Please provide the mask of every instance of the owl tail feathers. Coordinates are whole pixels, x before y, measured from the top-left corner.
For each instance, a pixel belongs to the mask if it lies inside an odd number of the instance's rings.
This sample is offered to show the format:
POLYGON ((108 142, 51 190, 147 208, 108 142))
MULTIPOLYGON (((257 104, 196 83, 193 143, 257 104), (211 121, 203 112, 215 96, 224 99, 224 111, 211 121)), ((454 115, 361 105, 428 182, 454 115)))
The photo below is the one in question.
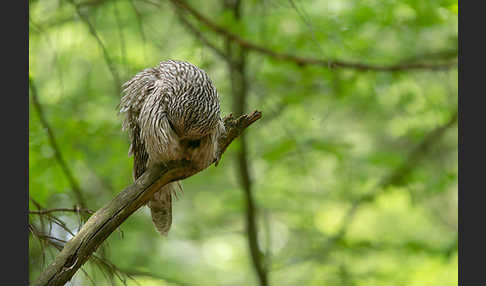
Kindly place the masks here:
POLYGON ((166 185, 161 189, 155 193, 148 203, 148 207, 149 207, 151 211, 151 215, 153 223, 157 231, 163 236, 167 236, 171 226, 172 220, 172 196, 180 186, 177 182, 175 182, 166 185))

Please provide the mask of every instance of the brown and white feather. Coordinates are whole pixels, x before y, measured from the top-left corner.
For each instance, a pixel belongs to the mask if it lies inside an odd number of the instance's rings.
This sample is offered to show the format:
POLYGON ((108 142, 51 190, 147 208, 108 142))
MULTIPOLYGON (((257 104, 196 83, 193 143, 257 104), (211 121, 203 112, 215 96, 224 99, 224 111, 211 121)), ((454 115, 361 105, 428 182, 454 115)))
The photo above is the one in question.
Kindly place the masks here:
MULTIPOLYGON (((224 131, 224 125, 220 115, 220 106, 218 93, 206 73, 194 65, 187 62, 170 60, 159 63, 158 66, 141 71, 123 85, 124 94, 119 105, 121 113, 125 114, 123 129, 129 133, 131 142, 129 154, 134 156, 133 176, 136 180, 145 170, 153 165, 184 158, 190 160, 200 168, 205 168, 217 159, 217 142, 219 137, 224 131)), ((172 222, 172 196, 181 185, 177 182, 173 182, 165 186, 154 194, 148 204, 155 227, 162 235, 167 235, 172 222)))

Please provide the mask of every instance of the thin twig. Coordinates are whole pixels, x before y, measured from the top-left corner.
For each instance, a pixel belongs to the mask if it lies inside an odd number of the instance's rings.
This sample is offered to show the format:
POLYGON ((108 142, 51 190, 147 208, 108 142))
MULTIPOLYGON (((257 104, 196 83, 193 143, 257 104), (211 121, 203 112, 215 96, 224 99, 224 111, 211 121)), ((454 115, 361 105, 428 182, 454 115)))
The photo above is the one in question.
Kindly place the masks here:
POLYGON ((60 251, 65 243, 66 241, 51 236, 43 233, 39 231, 31 224, 29 224, 29 229, 32 234, 39 239, 46 242, 50 245, 54 247, 60 251))
POLYGON ((122 273, 118 267, 109 261, 105 258, 98 256, 94 253, 91 257, 94 261, 98 262, 100 270, 105 269, 112 277, 115 276, 125 285, 126 285, 126 278, 122 276, 125 276, 130 279, 134 279, 131 276, 125 273, 122 273))
POLYGON ((403 59, 402 62, 406 63, 407 62, 427 61, 436 60, 445 60, 454 59, 458 57, 458 50, 456 49, 447 49, 449 50, 438 51, 429 53, 425 53, 419 54, 403 59))
MULTIPOLYGON (((41 232, 36 229, 32 224, 29 224, 29 230, 39 241, 43 241, 45 242, 59 251, 63 251, 62 250, 67 241, 41 232)), ((103 272, 103 267, 105 267, 108 274, 112 275, 114 274, 120 281, 126 285, 124 278, 119 275, 119 273, 125 275, 131 279, 133 279, 129 274, 125 273, 119 268, 114 264, 105 258, 97 256, 95 253, 91 257, 93 258, 95 263, 98 262, 101 271, 103 272)), ((81 266, 80 270, 86 275, 93 285, 95 285, 85 270, 81 266)), ((113 280, 110 278, 105 276, 107 280, 113 280)))
MULTIPOLYGON (((130 279, 134 279, 132 274, 129 272, 121 269, 107 259, 94 254, 91 256, 94 260, 94 264, 98 263, 97 267, 98 266, 103 273, 103 267, 111 276, 115 275, 120 281, 126 285, 126 279, 120 275, 124 275, 130 279)), ((62 250, 67 241, 50 235, 45 234, 39 231, 31 224, 28 224, 29 230, 40 242, 44 241, 45 242, 59 251, 63 251, 62 250)), ((80 270, 88 276, 86 271, 81 267, 80 270)), ((111 277, 105 276, 107 280, 112 280, 111 277)), ((175 282, 177 281, 168 279, 167 281, 175 282)), ((151 274, 148 272, 147 276, 151 274)), ((92 283, 94 282, 90 279, 92 283)))
POLYGON ((39 210, 40 211, 33 211, 34 213, 38 213, 42 222, 42 218, 47 218, 50 224, 50 228, 48 232, 49 233, 51 233, 52 223, 54 223, 60 227, 68 233, 73 236, 76 235, 66 226, 65 222, 54 216, 49 212, 43 213, 42 213, 45 209, 37 202, 32 198, 30 196, 29 200, 30 199, 39 210))
POLYGON ((40 249, 42 257, 42 265, 41 270, 45 265, 45 257, 44 244, 42 239, 36 235, 38 232, 34 225, 30 223, 28 225, 28 229, 38 241, 40 246, 40 249))
POLYGON ((314 65, 329 68, 348 68, 363 71, 371 70, 380 71, 391 71, 414 70, 443 70, 457 67, 457 61, 433 64, 429 63, 403 63, 392 65, 375 65, 363 63, 338 60, 328 59, 324 59, 308 58, 285 53, 277 52, 265 47, 250 42, 216 24, 200 13, 195 9, 183 1, 179 0, 170 0, 173 4, 189 13, 201 23, 220 35, 246 49, 261 53, 271 57, 277 60, 292 62, 300 66, 314 65))
POLYGON ((86 271, 82 268, 80 269, 90 282, 93 286, 97 286, 96 285, 93 280, 86 271))
POLYGON ((29 214, 36 214, 41 215, 48 214, 54 212, 73 212, 77 213, 82 212, 90 214, 92 214, 95 212, 89 209, 77 208, 55 208, 53 209, 45 209, 37 211, 29 210, 29 214))

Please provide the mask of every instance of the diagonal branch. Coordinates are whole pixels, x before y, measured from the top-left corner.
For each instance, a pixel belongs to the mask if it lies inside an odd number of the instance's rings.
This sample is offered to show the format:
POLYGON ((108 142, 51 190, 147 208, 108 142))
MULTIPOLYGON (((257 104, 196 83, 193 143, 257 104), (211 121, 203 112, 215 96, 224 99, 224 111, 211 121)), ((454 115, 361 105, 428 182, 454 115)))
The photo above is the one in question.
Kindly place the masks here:
POLYGON ((217 55, 222 59, 225 61, 229 61, 230 59, 226 53, 208 40, 204 35, 185 18, 182 14, 182 13, 177 12, 178 16, 179 19, 182 24, 186 26, 186 27, 198 40, 209 48, 217 55))
POLYGON ((458 116, 458 112, 457 109, 445 124, 436 128, 426 135, 424 139, 416 146, 412 149, 404 162, 398 167, 380 181, 373 191, 361 197, 353 202, 350 208, 344 217, 342 226, 336 235, 331 239, 334 241, 343 238, 355 215, 358 208, 362 203, 369 202, 375 199, 382 191, 391 186, 401 183, 405 177, 409 175, 418 165, 418 164, 427 154, 431 147, 435 145, 443 136, 447 130, 453 126, 457 122, 458 116))
POLYGON ((251 50, 271 57, 277 60, 292 62, 300 66, 306 66, 310 65, 319 66, 327 68, 347 68, 362 71, 372 70, 379 71, 423 70, 443 70, 457 67, 457 61, 433 64, 429 63, 403 63, 392 65, 375 65, 356 62, 328 59, 307 58, 286 53, 277 52, 265 47, 253 43, 246 40, 218 25, 213 22, 182 0, 170 0, 171 3, 177 7, 189 13, 201 23, 216 33, 235 43, 245 49, 251 50))
MULTIPOLYGON (((209 48, 218 56, 222 59, 227 62, 231 60, 225 51, 218 47, 207 39, 200 30, 199 30, 192 24, 187 19, 183 14, 181 10, 176 7, 174 7, 175 12, 180 22, 186 27, 188 31, 194 35, 201 43, 205 45, 209 48)), ((162 6, 158 3, 150 3, 159 8, 162 6)))
POLYGON ((142 16, 140 12, 134 2, 134 0, 131 0, 129 1, 131 5, 136 17, 137 23, 144 46, 145 48, 146 42, 146 36, 143 27, 143 22, 142 16))
POLYGON ((457 123, 458 117, 457 109, 444 125, 439 126, 426 135, 422 141, 411 150, 403 163, 384 177, 382 179, 373 189, 372 191, 353 201, 350 207, 345 214, 342 221, 341 226, 337 233, 329 237, 325 246, 313 252, 313 254, 293 260, 278 268, 307 260, 313 258, 323 259, 329 256, 331 250, 334 245, 344 238, 356 215, 358 209, 362 204, 372 201, 385 191, 387 187, 389 187, 401 183, 405 177, 409 175, 427 155, 432 146, 439 142, 447 131, 457 123))
POLYGON ((47 120, 44 114, 43 108, 39 101, 38 96, 36 85, 34 83, 33 79, 29 76, 29 87, 31 91, 32 102, 38 114, 41 123, 43 127, 46 131, 48 136, 49 142, 54 151, 55 157, 59 164, 63 172, 68 180, 71 187, 76 197, 77 201, 81 207, 85 207, 85 202, 82 193, 81 189, 77 181, 66 163, 58 145, 54 133, 47 120))
POLYGON ((121 82, 120 77, 116 68, 111 58, 107 49, 103 43, 94 26, 84 14, 80 10, 80 4, 75 3, 73 0, 68 1, 74 6, 76 13, 80 18, 84 22, 88 28, 90 33, 96 40, 98 44, 101 49, 106 63, 114 79, 115 89, 118 95, 122 91, 120 90, 121 82))
MULTIPOLYGON (((131 185, 126 188, 122 191, 113 199, 91 216, 76 235, 69 241, 65 245, 62 251, 58 254, 54 260, 32 285, 38 286, 43 285, 64 285, 89 258, 97 248, 101 246, 104 240, 113 232, 133 213, 145 204, 153 195, 157 191, 163 186, 170 182, 180 180, 196 174, 203 170, 195 168, 190 161, 184 160, 168 162, 165 166, 160 165, 150 168, 131 185)), ((228 136, 224 136, 219 142, 220 149, 228 145, 244 130, 232 130, 235 128, 246 128, 261 117, 261 112, 255 111, 252 117, 248 116, 242 116, 235 120, 225 118, 225 123, 232 123, 225 126, 228 131, 228 136), (248 119, 252 119, 251 123, 248 119)))

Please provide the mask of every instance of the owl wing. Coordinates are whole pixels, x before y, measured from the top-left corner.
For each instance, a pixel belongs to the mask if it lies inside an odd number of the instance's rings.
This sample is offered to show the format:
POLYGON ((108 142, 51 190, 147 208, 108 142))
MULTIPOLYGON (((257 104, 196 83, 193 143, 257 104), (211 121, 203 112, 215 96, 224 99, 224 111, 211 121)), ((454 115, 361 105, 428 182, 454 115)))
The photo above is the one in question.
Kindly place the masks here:
POLYGON ((134 180, 138 178, 145 172, 147 164, 148 158, 148 154, 142 141, 140 137, 140 129, 138 124, 132 132, 130 149, 129 150, 129 154, 133 155, 134 159, 133 164, 133 168, 132 172, 134 180))
POLYGON ((145 101, 153 90, 157 77, 157 71, 154 69, 146 69, 137 74, 123 85, 123 90, 124 94, 119 105, 120 113, 126 113, 126 114, 123 124, 123 130, 128 130, 131 141, 131 144, 129 150, 129 155, 133 155, 134 159, 133 168, 133 178, 135 180, 143 174, 146 169, 149 157, 145 145, 141 136, 141 126, 139 120, 139 116, 145 101))
POLYGON ((140 135, 141 134, 141 130, 140 126, 137 121, 138 113, 133 109, 122 106, 120 113, 125 112, 126 116, 123 122, 123 130, 128 132, 130 139, 130 144, 129 148, 128 155, 134 157, 132 174, 134 181, 138 178, 144 173, 146 169, 147 163, 149 157, 147 152, 143 141, 140 135))
MULTIPOLYGON (((134 156, 133 169, 133 176, 135 180, 141 176, 146 170, 149 157, 142 135, 142 125, 139 121, 139 116, 145 102, 151 94, 161 92, 156 87, 157 75, 157 71, 153 69, 146 69, 135 76, 124 85, 124 91, 125 95, 122 99, 120 105, 120 113, 127 112, 123 125, 123 129, 129 131, 131 142, 129 154, 134 156)), ((167 235, 171 225, 172 219, 172 194, 179 183, 170 183, 158 190, 147 204, 151 211, 152 220, 156 229, 163 235, 167 235)))

